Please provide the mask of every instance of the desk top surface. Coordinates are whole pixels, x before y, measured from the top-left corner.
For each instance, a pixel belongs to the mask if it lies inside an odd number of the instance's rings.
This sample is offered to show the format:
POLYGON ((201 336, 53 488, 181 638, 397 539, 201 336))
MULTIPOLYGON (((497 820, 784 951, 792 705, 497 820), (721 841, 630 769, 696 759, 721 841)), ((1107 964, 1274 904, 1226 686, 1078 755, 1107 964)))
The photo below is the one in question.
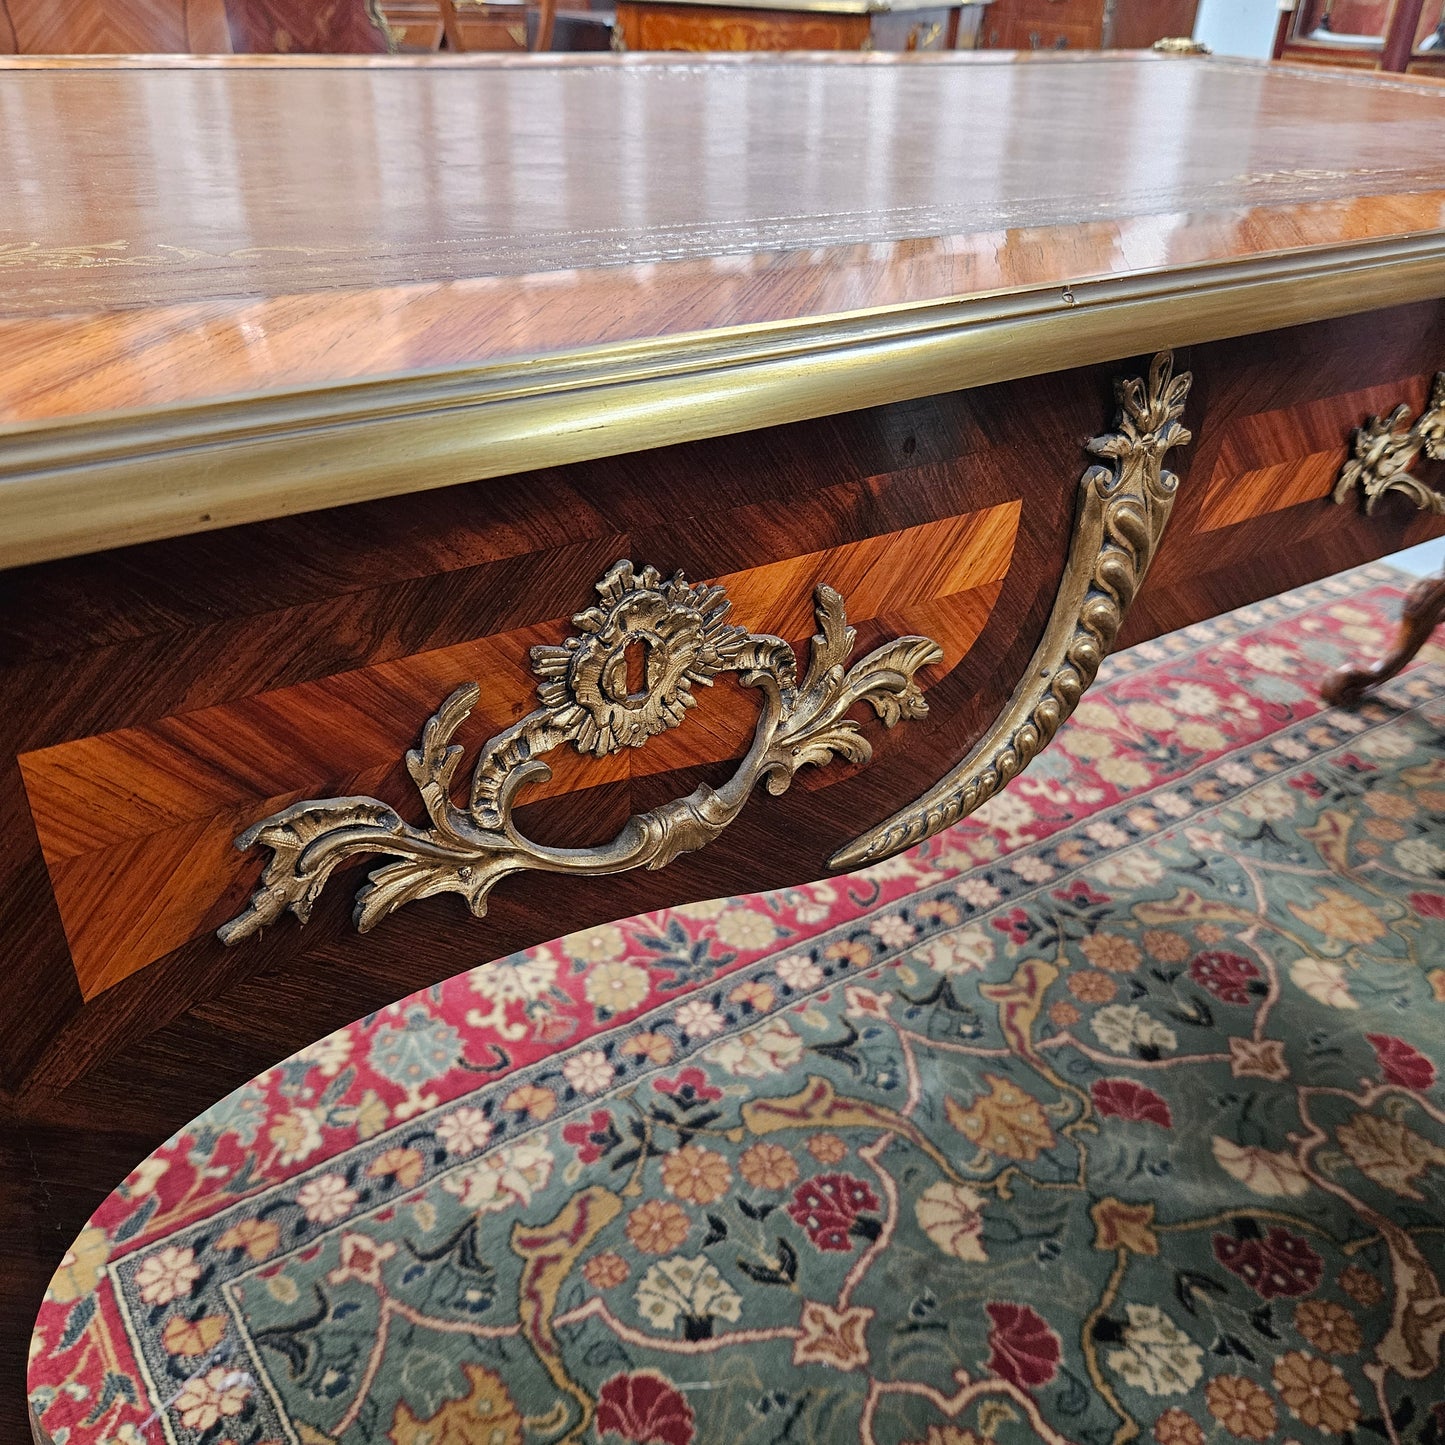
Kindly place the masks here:
MULTIPOLYGON (((1445 88, 1413 80, 1224 60, 1124 54, 1027 57, 987 54, 935 56, 581 57, 309 60, 12 60, 0 65, 0 468, 5 440, 124 412, 429 378, 505 377, 556 393, 550 357, 612 368, 717 367, 751 346, 831 347, 856 326, 997 326, 1024 309, 1083 335, 1071 313, 1150 296, 1175 319, 1181 341, 1259 329, 1234 313, 1198 322, 1218 276, 1304 274, 1332 295, 1279 314, 1276 324, 1445 293, 1445 88)), ((1054 369, 1052 342, 1002 368, 1000 375, 1054 369)), ((1115 331, 1100 353, 1065 349, 1064 360, 1101 360, 1139 350, 1115 331)), ((808 413, 808 406, 778 403, 752 425, 808 413)), ((507 465, 549 460, 533 450, 507 465)))

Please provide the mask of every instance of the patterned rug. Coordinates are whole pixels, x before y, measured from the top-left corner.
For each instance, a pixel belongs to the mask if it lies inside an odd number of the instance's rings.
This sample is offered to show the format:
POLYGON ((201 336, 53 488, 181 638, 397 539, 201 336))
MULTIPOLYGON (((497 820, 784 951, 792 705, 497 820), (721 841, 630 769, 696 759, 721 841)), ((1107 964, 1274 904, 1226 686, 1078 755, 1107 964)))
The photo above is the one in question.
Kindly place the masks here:
POLYGON ((222 1100, 138 1168, 97 1213, 58 1269, 39 1318, 29 1381, 34 1408, 56 1443, 554 1445, 565 1440, 667 1445, 978 1445, 982 1442, 1445 1441, 1445 1090, 1445 667, 1428 661, 1354 712, 1319 710, 1312 688, 1330 665, 1381 650, 1400 606, 1402 576, 1377 566, 1122 653, 1048 755, 982 814, 905 856, 849 878, 631 918, 475 969, 321 1041, 222 1100))

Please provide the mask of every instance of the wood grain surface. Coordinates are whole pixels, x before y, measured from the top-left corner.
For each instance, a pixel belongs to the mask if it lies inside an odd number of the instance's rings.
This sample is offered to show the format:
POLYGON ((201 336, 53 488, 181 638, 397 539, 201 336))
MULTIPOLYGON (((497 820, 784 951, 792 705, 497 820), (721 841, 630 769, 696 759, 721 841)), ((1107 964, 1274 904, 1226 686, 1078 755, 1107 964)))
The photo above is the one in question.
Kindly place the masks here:
POLYGON ((387 32, 373 20, 366 0, 235 0, 0 0, 0 51, 36 56, 191 53, 211 56, 235 52, 278 53, 385 53, 389 47, 387 32))
POLYGON ((440 49, 445 33, 445 26, 438 0, 383 0, 381 9, 388 27, 396 39, 400 51, 432 52, 440 49))
POLYGON ((949 56, 402 58, 357 65, 0 66, 0 193, 8 197, 0 237, 0 419, 13 423, 519 356, 592 345, 1029 287, 1438 229, 1445 217, 1445 166, 1436 143, 1440 94, 1427 84, 1228 62, 1117 56, 1017 58, 974 54, 949 56), (83 113, 89 142, 72 143, 83 113))
POLYGON ((862 49, 871 36, 868 15, 823 14, 659 3, 655 0, 619 0, 616 17, 628 51, 720 52, 735 51, 852 51, 862 49))
POLYGON ((233 50, 223 0, 0 0, 0 53, 53 56, 71 54, 179 53, 224 54, 233 50))
POLYGON ((1189 37, 1193 35, 1199 0, 1118 0, 1113 4, 1104 6, 1104 23, 1102 31, 1103 48, 1127 50, 1148 48, 1158 39, 1168 37, 1189 37))
MULTIPOLYGON (((923 52, 951 50, 958 39, 960 6, 868 11, 862 0, 792 9, 787 6, 702 4, 695 0, 669 4, 659 0, 620 0, 615 13, 624 48, 630 51, 726 52, 731 51, 822 51, 923 52)), ((982 6, 971 6, 964 38, 973 36, 982 6)))
POLYGON ((242 53, 287 54, 387 53, 394 43, 383 25, 376 0, 224 0, 233 51, 242 53))
MULTIPOLYGON (((305 797, 369 792, 394 777, 422 722, 461 680, 482 680, 485 691, 460 740, 474 746, 506 728, 537 703, 528 650, 568 635, 570 623, 563 617, 380 664, 20 755, 19 764, 83 997, 88 998, 223 921, 236 882, 255 872, 230 846, 247 824, 305 797)), ((811 594, 824 581, 844 593, 851 623, 927 634, 944 646, 946 670, 957 664, 980 633, 1011 561, 1020 503, 1014 502, 776 561, 712 579, 727 587, 738 623, 803 645, 815 628, 811 594)), ((664 734, 643 748, 596 760, 566 750, 551 757, 552 780, 527 790, 526 802, 742 755, 751 739, 755 706, 729 686, 703 692, 684 729, 664 734)), ((751 528, 761 521, 757 505, 733 509, 716 519, 721 527, 751 528)), ((848 495, 823 492, 817 507, 847 506, 848 495)), ((823 784, 845 776, 837 770, 821 774, 823 784)))
POLYGON ((583 57, 75 62, 0 65, 0 191, 7 194, 0 313, 0 565, 33 561, 677 443, 1104 361, 1129 350, 1188 345, 1445 295, 1445 168, 1434 144, 1440 89, 1432 83, 1137 55, 1065 57, 835 56, 583 57))

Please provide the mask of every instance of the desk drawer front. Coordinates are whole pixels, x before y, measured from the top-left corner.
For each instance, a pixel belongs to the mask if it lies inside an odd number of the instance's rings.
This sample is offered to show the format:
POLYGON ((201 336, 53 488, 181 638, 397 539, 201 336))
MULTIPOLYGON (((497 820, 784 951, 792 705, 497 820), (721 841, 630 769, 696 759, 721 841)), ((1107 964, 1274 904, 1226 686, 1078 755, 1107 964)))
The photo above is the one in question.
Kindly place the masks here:
MULTIPOLYGON (((999 717, 1039 645, 1068 566, 1086 443, 1112 420, 1114 381, 1146 359, 950 394, 843 416, 10 572, 0 583, 0 700, 15 747, 0 903, 26 947, 2 1064, 11 1080, 44 1068, 82 1071, 204 1000, 239 996, 259 969, 282 970, 307 1002, 306 1038, 469 964, 595 922, 669 903, 820 877, 838 851, 929 791, 999 717), (426 821, 404 759, 426 719, 460 683, 484 684, 455 741, 469 756, 539 705, 530 649, 560 644, 620 557, 726 587, 737 626, 778 636, 806 658, 817 585, 836 588, 858 633, 852 657, 909 634, 936 639, 944 656, 916 673, 929 713, 891 730, 858 713, 873 758, 804 769, 783 798, 758 793, 715 840, 661 868, 595 878, 507 877, 477 922, 458 898, 428 897, 361 938, 352 931, 349 901, 361 871, 337 878, 304 929, 284 918, 244 948, 224 950, 213 935, 255 888, 261 859, 236 853, 231 841, 257 820, 306 800, 369 795, 417 827, 426 821), (337 958, 356 979, 342 997, 329 981, 337 958)), ((1402 401, 1418 415, 1439 362, 1440 307, 1427 306, 1193 349, 1178 358, 1196 377, 1183 420, 1196 439, 1169 457, 1182 479, 1173 517, 1119 639, 1132 642, 1395 549, 1442 525, 1392 493, 1373 512, 1330 501, 1354 426, 1402 401)), ((634 816, 728 780, 755 734, 758 695, 728 673, 699 688, 685 724, 613 753, 548 752, 552 775, 517 795, 517 826, 547 846, 595 848, 634 816)), ((242 1078, 278 1056, 301 1025, 264 1004, 227 1020, 242 1078)))

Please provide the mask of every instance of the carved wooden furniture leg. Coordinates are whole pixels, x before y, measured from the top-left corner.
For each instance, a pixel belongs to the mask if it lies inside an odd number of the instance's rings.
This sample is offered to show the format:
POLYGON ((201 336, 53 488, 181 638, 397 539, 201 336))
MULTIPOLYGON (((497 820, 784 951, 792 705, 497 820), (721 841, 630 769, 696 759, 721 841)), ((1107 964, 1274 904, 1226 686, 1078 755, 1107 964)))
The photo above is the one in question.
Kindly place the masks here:
POLYGON ((1341 668, 1332 673, 1321 687, 1321 696, 1332 705, 1349 704, 1359 701, 1368 690, 1396 675, 1406 667, 1422 649, 1436 626, 1445 620, 1445 572, 1440 577, 1421 579, 1411 590, 1407 597, 1393 645, 1382 658, 1369 666, 1341 668))
POLYGON ((448 50, 460 53, 466 49, 463 39, 454 0, 438 0, 444 35, 448 50))
POLYGON ((536 52, 546 52, 552 50, 556 18, 556 0, 539 0, 537 22, 535 31, 529 38, 529 49, 536 52))

